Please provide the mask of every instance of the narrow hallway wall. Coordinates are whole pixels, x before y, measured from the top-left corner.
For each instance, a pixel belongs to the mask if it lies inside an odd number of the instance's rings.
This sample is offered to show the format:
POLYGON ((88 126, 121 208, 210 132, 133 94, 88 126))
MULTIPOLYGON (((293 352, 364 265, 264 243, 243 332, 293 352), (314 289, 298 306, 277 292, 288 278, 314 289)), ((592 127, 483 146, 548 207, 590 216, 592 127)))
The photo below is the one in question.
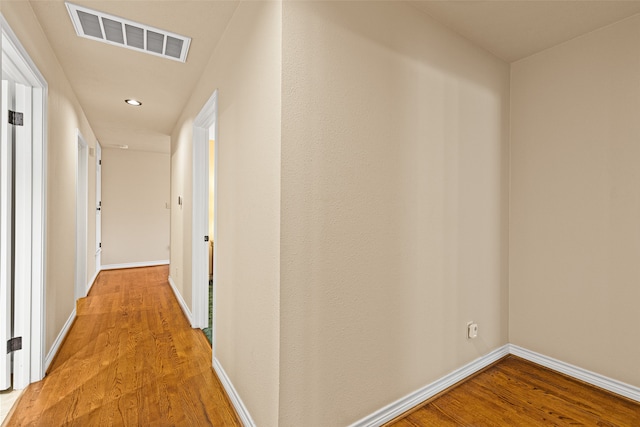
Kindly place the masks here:
POLYGON ((257 426, 278 426, 279 372, 280 191, 280 149, 282 10, 280 2, 239 2, 227 28, 172 135, 172 163, 171 276, 188 305, 192 300, 191 264, 193 187, 192 183, 193 121, 214 91, 218 89, 218 203, 217 279, 215 339, 217 363, 222 366, 257 426), (177 196, 184 198, 184 208, 176 209, 177 196))
MULTIPOLYGON (((80 130, 89 147, 94 148, 96 138, 75 95, 28 2, 24 1, 3 1, 1 12, 48 83, 47 116, 47 166, 45 276, 45 305, 46 319, 45 353, 48 353, 75 308, 74 292, 75 272, 75 235, 76 155, 76 129, 80 130)), ((95 215, 91 215, 95 206, 95 157, 90 156, 88 164, 88 203, 87 282, 95 273, 95 215)))

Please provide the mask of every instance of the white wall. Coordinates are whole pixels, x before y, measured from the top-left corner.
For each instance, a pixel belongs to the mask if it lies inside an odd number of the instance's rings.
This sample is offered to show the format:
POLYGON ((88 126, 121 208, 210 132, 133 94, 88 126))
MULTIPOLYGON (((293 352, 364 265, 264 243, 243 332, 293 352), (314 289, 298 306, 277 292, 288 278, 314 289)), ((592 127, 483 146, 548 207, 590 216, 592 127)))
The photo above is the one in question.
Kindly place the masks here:
POLYGON ((463 365, 507 343, 507 266, 509 65, 473 45, 405 3, 371 2, 284 2, 283 27, 281 278, 280 426, 345 426, 424 386, 463 365), (466 322, 478 321, 481 335, 475 341, 466 340, 466 322))
POLYGON ((169 260, 170 209, 166 206, 170 203, 170 154, 106 148, 102 150, 102 264, 107 267, 111 265, 165 261, 169 260))
POLYGON ((258 426, 278 426, 279 376, 280 183, 280 147, 282 15, 281 5, 277 2, 240 2, 226 30, 172 135, 172 181, 171 276, 186 302, 191 305, 192 149, 192 122, 213 92, 218 89, 218 198, 216 250, 218 254, 215 334, 216 356, 258 426), (183 209, 175 209, 178 194, 186 200, 183 209))
POLYGON ((512 67, 512 122, 510 260, 510 342, 636 386, 640 386, 640 344, 637 327, 638 302, 640 298, 640 169, 637 164, 640 157, 640 16, 635 16, 515 63, 512 67))

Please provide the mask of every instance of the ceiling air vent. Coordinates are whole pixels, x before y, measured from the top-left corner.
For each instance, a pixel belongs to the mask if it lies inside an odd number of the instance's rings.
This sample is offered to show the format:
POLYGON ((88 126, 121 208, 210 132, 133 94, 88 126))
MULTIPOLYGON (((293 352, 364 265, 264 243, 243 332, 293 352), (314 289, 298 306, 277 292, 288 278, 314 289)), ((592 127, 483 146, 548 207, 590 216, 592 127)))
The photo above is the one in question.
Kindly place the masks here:
POLYGON ((185 62, 191 40, 190 38, 149 26, 69 3, 65 3, 78 36, 83 37, 117 46, 123 47, 178 61, 185 62))

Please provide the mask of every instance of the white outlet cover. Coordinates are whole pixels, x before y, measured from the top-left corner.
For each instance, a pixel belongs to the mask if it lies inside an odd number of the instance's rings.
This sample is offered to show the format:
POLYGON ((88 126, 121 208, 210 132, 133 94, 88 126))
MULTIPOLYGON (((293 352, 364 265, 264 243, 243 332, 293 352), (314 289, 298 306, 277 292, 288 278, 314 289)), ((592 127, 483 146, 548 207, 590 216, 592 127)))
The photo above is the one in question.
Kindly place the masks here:
POLYGON ((468 325, 467 336, 469 339, 473 339, 477 337, 478 335, 478 324, 476 323, 469 323, 468 325))

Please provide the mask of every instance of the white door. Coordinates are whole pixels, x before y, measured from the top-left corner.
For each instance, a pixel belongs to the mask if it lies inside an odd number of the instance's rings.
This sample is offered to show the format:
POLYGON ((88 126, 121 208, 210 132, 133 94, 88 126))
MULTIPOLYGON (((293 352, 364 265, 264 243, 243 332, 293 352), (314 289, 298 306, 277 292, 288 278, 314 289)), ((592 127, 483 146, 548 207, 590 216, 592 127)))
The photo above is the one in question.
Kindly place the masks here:
POLYGON ((101 145, 96 141, 96 210, 96 253, 95 258, 96 272, 101 270, 101 209, 102 208, 101 203, 101 145))
POLYGON ((0 314, 0 390, 5 390, 11 387, 11 355, 1 349, 2 343, 6 343, 12 336, 13 313, 12 288, 13 265, 12 252, 12 220, 13 158, 14 132, 13 125, 9 125, 9 110, 14 110, 14 84, 6 80, 2 80, 1 120, 3 124, 1 133, 0 148, 0 314))
POLYGON ((32 132, 33 128, 32 115, 32 88, 21 84, 15 84, 15 109, 23 114, 22 126, 14 125, 13 168, 13 205, 12 209, 13 221, 13 301, 14 307, 12 335, 20 340, 20 345, 13 351, 13 389, 21 389, 27 386, 30 382, 31 323, 32 293, 32 219, 33 200, 32 195, 33 182, 32 177, 32 132))
POLYGON ((45 150, 47 83, 5 20, 0 16, 2 83, 0 93, 0 208, 0 385, 2 390, 7 387, 12 376, 13 389, 22 389, 31 382, 43 379, 45 367, 44 349, 45 345, 44 301, 45 297, 44 280, 44 243, 46 176, 46 159, 45 150), (13 353, 7 354, 7 339, 12 339, 13 353), (9 109, 22 114, 22 124, 18 115, 9 113, 9 109))
POLYGON ((18 389, 24 388, 30 381, 30 315, 32 259, 31 248, 31 212, 32 206, 31 189, 32 185, 30 165, 32 157, 31 148, 31 110, 32 88, 3 79, 1 104, 3 125, 0 145, 0 324, 0 390, 5 390, 11 387, 18 389), (15 337, 19 337, 13 341, 9 351, 9 341, 15 337), (17 310, 13 307, 23 307, 23 310, 17 310), (9 111, 18 111, 17 115, 9 111))

